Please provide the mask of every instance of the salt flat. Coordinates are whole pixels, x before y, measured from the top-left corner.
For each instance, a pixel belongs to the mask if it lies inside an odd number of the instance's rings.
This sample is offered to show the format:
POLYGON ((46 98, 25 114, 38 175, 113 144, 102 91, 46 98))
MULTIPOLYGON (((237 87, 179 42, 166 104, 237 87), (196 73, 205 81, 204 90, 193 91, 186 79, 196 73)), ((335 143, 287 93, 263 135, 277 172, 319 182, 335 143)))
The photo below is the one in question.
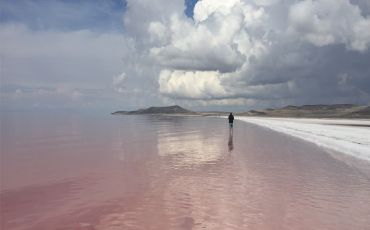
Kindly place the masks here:
POLYGON ((293 118, 272 118, 250 117, 237 117, 236 119, 258 125, 280 132, 297 137, 316 144, 325 148, 341 152, 370 162, 370 120, 350 119, 315 119, 293 118))
MULTIPOLYGON (((231 133, 226 119, 198 116, 115 116, 54 111, 29 113, 17 112, 1 114, 2 129, 9 132, 0 132, 1 146, 1 165, 0 186, 2 228, 11 230, 68 229, 190 229, 234 230, 245 229, 301 229, 310 230, 323 229, 332 230, 367 229, 370 224, 370 181, 369 162, 338 153, 328 151, 309 142, 249 123, 238 120, 231 133)), ((273 127, 284 124, 286 129, 289 120, 255 118, 255 122, 263 123, 273 127)), ((322 125, 300 120, 295 129, 302 129, 308 125, 322 125)), ((355 127, 357 131, 346 132, 353 135, 366 128, 355 127)), ((336 125, 326 125, 318 130, 326 130, 336 125)))

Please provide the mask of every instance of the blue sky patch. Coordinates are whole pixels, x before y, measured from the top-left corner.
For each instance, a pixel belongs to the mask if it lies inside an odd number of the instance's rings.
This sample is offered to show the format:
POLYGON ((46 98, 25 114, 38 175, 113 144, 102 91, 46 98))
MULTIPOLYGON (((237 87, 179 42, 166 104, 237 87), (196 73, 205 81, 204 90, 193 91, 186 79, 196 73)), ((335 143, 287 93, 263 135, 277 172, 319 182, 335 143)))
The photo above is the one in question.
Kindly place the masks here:
POLYGON ((195 4, 199 1, 197 0, 185 0, 185 7, 186 5, 185 13, 187 16, 192 18, 194 14, 194 10, 195 4))
POLYGON ((111 31, 123 31, 122 15, 127 8, 127 4, 125 0, 88 1, 68 0, 18 0, 16 1, 3 1, 0 5, 0 23, 18 23, 23 24, 34 30, 61 30, 65 31, 86 29, 104 32, 111 31))

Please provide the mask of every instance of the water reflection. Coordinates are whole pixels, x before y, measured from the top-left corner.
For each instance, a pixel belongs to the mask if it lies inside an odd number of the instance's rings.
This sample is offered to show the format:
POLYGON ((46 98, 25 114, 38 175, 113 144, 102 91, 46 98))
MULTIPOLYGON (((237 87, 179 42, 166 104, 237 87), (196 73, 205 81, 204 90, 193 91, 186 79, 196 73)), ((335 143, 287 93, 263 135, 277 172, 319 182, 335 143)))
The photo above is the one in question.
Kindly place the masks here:
POLYGON ((159 134, 158 139, 158 155, 163 156, 170 157, 174 167, 197 165, 205 164, 215 162, 222 158, 223 149, 221 144, 222 140, 221 136, 214 135, 212 136, 207 136, 199 132, 184 132, 176 133, 169 131, 163 131, 163 134, 159 134))
MULTIPOLYGON (((234 130, 229 130, 222 119, 194 117, 136 116, 116 116, 108 123, 106 119, 86 121, 77 117, 80 130, 72 139, 68 139, 76 129, 63 120, 59 124, 60 129, 54 139, 48 123, 45 128, 28 120, 16 120, 15 124, 28 124, 34 130, 40 129, 36 144, 20 146, 6 142, 5 150, 12 150, 7 154, 2 153, 2 168, 1 183, 5 179, 8 190, 2 193, 2 228, 7 229, 146 229, 327 229, 366 229, 370 224, 369 218, 370 186, 368 178, 339 161, 334 160, 324 151, 310 144, 251 125, 241 124, 234 130)), ((19 128, 19 135, 12 138, 23 143, 34 136, 23 134, 19 128)))
POLYGON ((229 131, 228 147, 229 152, 231 153, 234 148, 233 139, 233 128, 231 127, 229 131))

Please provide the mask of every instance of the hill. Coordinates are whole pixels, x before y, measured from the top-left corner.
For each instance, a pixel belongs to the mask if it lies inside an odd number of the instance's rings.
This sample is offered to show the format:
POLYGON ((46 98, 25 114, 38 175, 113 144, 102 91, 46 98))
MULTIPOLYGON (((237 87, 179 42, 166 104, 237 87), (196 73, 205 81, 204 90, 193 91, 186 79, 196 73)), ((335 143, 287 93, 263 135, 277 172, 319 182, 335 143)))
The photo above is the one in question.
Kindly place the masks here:
POLYGON ((114 114, 135 115, 148 114, 186 114, 188 115, 193 114, 197 114, 197 113, 183 108, 177 105, 173 105, 175 106, 159 107, 150 107, 145 109, 141 109, 133 111, 118 111, 111 113, 114 114))
MULTIPOLYGON (((295 106, 291 105, 280 108, 274 109, 251 110, 247 112, 236 113, 237 116, 247 116, 270 117, 284 117, 307 118, 349 118, 370 119, 370 106, 361 106, 350 104, 335 104, 333 105, 309 105, 295 106)), ((190 115, 213 116, 227 116, 229 112, 219 112, 215 111, 211 112, 196 112, 189 110, 183 108, 177 105, 172 106, 162 107, 151 107, 143 109, 132 111, 116 111, 111 114, 136 115, 143 115, 148 114, 153 115, 157 114, 158 115, 162 114, 173 115, 190 115)))

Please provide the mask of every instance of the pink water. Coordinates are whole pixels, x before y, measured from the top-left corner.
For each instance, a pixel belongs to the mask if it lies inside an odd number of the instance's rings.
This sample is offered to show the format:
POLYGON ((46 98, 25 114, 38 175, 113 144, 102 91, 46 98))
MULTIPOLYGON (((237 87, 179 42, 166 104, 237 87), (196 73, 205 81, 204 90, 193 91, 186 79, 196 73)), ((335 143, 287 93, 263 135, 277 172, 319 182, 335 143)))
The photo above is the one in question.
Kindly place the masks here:
MULTIPOLYGON (((370 229, 370 175, 355 164, 333 158, 331 154, 312 144, 249 124, 237 121, 231 137, 225 120, 217 118, 186 117, 124 116, 55 112, 51 113, 1 113, 1 229, 198 229, 370 229)), ((361 168, 369 164, 361 161, 361 168)))

